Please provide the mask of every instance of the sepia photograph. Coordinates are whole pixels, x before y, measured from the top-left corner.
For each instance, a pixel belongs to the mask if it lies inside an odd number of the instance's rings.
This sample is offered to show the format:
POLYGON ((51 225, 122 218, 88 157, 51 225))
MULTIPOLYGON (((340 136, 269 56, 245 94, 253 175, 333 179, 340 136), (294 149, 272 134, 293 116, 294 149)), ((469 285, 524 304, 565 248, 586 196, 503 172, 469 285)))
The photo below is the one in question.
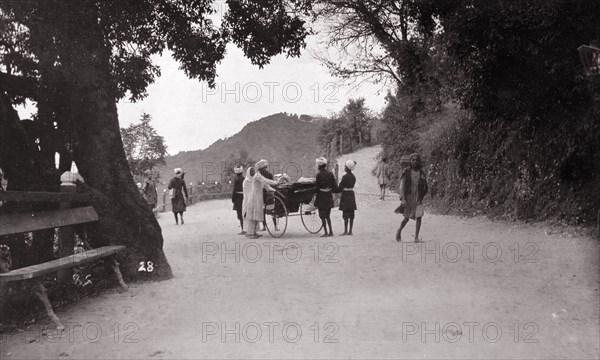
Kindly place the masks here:
POLYGON ((0 359, 600 359, 600 0, 0 0, 0 359))

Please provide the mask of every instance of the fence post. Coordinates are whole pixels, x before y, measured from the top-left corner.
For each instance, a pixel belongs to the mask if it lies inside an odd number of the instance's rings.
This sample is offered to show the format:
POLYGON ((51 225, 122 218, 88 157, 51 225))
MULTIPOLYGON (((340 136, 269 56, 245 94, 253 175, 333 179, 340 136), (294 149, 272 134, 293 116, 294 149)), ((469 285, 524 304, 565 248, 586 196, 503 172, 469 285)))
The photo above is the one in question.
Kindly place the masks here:
POLYGON ((165 212, 166 210, 167 191, 166 189, 163 189, 163 196, 162 211, 160 212, 165 212))
MULTIPOLYGON (((59 228, 58 237, 58 257, 60 258, 73 255, 75 243, 74 238, 74 231, 72 226, 68 226, 59 228)), ((72 172, 65 172, 61 177, 60 193, 76 193, 76 186, 72 181, 72 172)), ((73 274, 72 268, 58 270, 57 277, 58 283, 61 285, 65 285, 71 282, 73 274)), ((71 202, 62 202, 58 205, 60 209, 67 209, 72 207, 71 202)))

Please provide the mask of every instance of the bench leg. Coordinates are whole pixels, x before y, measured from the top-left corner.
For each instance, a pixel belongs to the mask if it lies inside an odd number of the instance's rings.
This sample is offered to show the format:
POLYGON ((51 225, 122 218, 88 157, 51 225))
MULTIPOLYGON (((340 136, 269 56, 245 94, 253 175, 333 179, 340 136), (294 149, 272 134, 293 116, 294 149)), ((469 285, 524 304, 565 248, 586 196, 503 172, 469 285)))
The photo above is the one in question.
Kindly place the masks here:
POLYGON ((61 331, 65 329, 57 315, 54 312, 51 304, 47 296, 47 292, 40 280, 34 279, 31 281, 32 285, 32 289, 33 293, 37 296, 42 303, 43 303, 48 315, 54 322, 57 326, 57 330, 61 331))
MULTIPOLYGON (((0 319, 6 319, 8 315, 7 302, 8 304, 8 284, 4 283, 4 284, 0 283, 0 319)), ((0 321, 1 324, 1 320, 0 321)))
POLYGON ((119 267, 119 265, 114 256, 110 256, 106 261, 107 267, 108 267, 115 273, 117 280, 119 284, 123 290, 128 291, 128 287, 126 283, 124 281, 121 273, 119 267))

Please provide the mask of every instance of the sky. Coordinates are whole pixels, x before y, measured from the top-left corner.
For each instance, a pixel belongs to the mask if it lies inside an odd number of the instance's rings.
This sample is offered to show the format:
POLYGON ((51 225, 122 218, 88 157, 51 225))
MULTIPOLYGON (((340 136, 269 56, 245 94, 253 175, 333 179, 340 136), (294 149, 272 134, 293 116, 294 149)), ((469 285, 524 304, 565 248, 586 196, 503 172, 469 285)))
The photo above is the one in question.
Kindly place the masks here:
MULTIPOLYGON (((363 81, 360 86, 342 83, 340 79, 331 76, 323 65, 313 57, 314 53, 322 54, 336 52, 322 44, 322 37, 312 35, 307 38, 307 47, 299 58, 287 58, 283 55, 278 56, 262 69, 252 64, 235 45, 229 44, 225 58, 217 67, 216 89, 210 89, 205 82, 187 78, 168 52, 152 58, 153 62, 161 68, 161 76, 147 88, 148 95, 144 100, 134 103, 123 100, 118 103, 119 126, 124 127, 139 121, 144 112, 152 116, 152 125, 165 140, 170 156, 182 151, 204 149, 217 140, 232 136, 238 132, 248 123, 278 112, 327 116, 340 111, 350 98, 363 97, 371 110, 378 112, 384 108, 387 88, 363 81)), ((19 107, 20 118, 29 118, 33 109, 19 107)))
POLYGON ((158 134, 164 137, 171 155, 181 151, 203 149, 219 139, 231 136, 241 130, 245 124, 278 112, 327 116, 342 109, 350 98, 364 97, 371 110, 381 111, 385 103, 385 89, 378 85, 364 83, 358 87, 341 84, 340 79, 330 76, 327 70, 310 54, 316 49, 315 40, 311 39, 313 43, 300 58, 288 58, 279 55, 261 70, 245 58, 241 50, 232 45, 228 46, 226 57, 217 68, 216 88, 210 89, 205 82, 189 79, 178 68, 178 63, 166 54, 153 60, 161 67, 161 77, 148 88, 148 97, 137 103, 122 101, 118 104, 119 118, 121 128, 138 121, 144 111, 152 116, 152 123, 158 134))

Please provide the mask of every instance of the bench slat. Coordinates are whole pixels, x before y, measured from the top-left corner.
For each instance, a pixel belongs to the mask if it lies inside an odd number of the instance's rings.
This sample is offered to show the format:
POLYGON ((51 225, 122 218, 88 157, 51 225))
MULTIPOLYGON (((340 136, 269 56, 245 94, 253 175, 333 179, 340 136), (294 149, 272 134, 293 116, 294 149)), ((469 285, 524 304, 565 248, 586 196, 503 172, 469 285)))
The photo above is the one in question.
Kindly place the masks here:
POLYGON ((55 272, 58 270, 68 268, 74 267, 102 258, 116 253, 126 248, 123 246, 105 246, 80 253, 79 253, 44 263, 17 269, 6 273, 0 274, 0 283, 29 279, 45 274, 55 272))
POLYGON ((90 194, 78 193, 69 193, 65 192, 61 193, 55 192, 40 192, 18 191, 0 191, 0 201, 9 201, 32 202, 89 202, 91 198, 90 194))
POLYGON ((0 216, 0 235, 14 234, 19 233, 65 226, 90 222, 98 221, 98 215, 92 206, 37 212, 33 214, 29 213, 19 213, 0 216))

